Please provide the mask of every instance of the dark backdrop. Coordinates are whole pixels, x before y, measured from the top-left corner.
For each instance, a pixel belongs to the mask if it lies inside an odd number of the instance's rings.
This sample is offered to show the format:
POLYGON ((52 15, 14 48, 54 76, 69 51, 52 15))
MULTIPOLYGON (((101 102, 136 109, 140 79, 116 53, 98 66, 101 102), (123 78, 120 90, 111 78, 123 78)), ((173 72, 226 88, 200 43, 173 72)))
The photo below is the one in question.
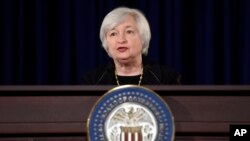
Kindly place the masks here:
POLYGON ((0 77, 0 84, 8 85, 25 84, 68 84, 81 84, 81 78, 83 73, 104 63, 110 61, 105 52, 101 47, 101 43, 99 39, 99 29, 104 16, 111 10, 118 6, 127 6, 140 9, 148 19, 152 30, 152 38, 148 56, 161 64, 167 65, 174 68, 182 74, 182 84, 250 84, 250 1, 248 0, 0 0, 1 17, 0 34, 1 32, 0 45, 0 66, 1 70, 0 77))

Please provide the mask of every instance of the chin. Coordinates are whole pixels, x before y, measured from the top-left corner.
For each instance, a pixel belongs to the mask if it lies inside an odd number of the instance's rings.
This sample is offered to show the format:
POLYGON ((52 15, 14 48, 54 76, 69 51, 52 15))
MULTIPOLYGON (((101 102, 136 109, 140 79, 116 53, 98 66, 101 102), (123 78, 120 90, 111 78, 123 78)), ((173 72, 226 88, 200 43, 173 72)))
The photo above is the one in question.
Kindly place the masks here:
POLYGON ((124 57, 120 57, 122 58, 117 58, 118 61, 124 63, 126 63, 132 60, 131 59, 130 57, 125 57, 127 58, 124 57))

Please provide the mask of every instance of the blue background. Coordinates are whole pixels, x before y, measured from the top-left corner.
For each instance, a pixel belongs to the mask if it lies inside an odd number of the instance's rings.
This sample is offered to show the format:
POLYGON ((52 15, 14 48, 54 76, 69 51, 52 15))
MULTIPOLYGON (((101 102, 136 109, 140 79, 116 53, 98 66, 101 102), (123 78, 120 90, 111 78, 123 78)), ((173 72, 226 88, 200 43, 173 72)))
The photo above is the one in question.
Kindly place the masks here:
POLYGON ((99 31, 101 23, 105 15, 114 8, 120 6, 127 6, 140 9, 145 15, 149 21, 152 33, 152 38, 148 56, 152 59, 161 64, 170 66, 182 74, 182 84, 205 84, 209 85, 218 84, 250 84, 250 1, 248 0, 138 0, 0 0, 1 23, 0 28, 1 33, 0 46, 0 84, 5 85, 68 85, 81 84, 82 80, 82 75, 89 70, 110 61, 110 59, 102 48, 99 38, 99 31))

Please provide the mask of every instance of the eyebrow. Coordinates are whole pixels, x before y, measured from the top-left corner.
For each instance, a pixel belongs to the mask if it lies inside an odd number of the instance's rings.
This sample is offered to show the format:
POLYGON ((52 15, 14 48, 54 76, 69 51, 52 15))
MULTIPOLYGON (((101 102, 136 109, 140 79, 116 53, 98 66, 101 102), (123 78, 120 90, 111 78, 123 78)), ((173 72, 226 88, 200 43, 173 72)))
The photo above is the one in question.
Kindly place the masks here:
MULTIPOLYGON (((125 29, 129 28, 133 28, 133 26, 129 25, 128 24, 125 28, 125 29)), ((116 26, 111 29, 108 31, 115 30, 116 26)))

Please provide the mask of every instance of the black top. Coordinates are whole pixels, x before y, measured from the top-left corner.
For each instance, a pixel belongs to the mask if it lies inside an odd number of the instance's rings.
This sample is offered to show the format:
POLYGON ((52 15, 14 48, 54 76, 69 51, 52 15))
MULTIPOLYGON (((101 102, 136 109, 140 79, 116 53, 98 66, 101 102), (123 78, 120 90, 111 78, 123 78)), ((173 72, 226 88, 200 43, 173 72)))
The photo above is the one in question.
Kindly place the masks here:
MULTIPOLYGON (((180 84, 180 81, 181 75, 172 69, 166 66, 159 65, 149 61, 143 57, 143 65, 144 63, 143 70, 143 77, 141 83, 141 85, 171 85, 180 84)), ((117 85, 116 79, 115 76, 115 71, 114 62, 96 69, 89 72, 84 75, 83 80, 85 85, 117 85)), ((136 75, 138 76, 118 76, 118 78, 120 85, 129 84, 139 85, 138 84, 140 79, 140 75, 136 75)))
MULTIPOLYGON (((132 84, 137 85, 139 84, 140 78, 141 75, 138 75, 134 76, 118 76, 118 80, 120 85, 128 84, 132 84)), ((143 81, 143 78, 142 79, 143 81)))

